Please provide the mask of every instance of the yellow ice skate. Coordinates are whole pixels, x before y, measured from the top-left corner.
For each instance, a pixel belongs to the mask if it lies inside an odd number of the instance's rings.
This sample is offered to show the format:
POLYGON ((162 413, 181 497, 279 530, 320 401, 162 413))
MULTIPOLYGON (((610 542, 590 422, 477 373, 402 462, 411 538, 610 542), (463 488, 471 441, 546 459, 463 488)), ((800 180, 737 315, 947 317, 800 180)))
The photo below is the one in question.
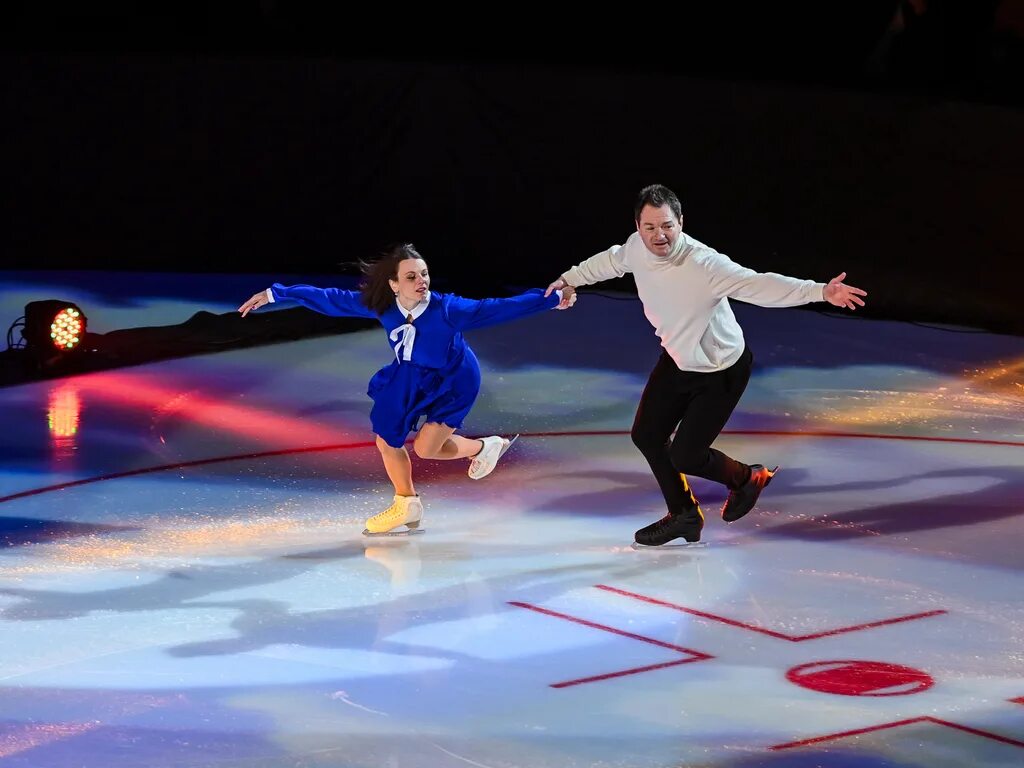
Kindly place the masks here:
POLYGON ((423 506, 419 496, 407 496, 395 495, 390 507, 366 520, 366 528, 362 533, 367 536, 398 535, 406 535, 422 532, 419 528, 423 512, 423 506), (397 530, 401 526, 405 529, 397 530))

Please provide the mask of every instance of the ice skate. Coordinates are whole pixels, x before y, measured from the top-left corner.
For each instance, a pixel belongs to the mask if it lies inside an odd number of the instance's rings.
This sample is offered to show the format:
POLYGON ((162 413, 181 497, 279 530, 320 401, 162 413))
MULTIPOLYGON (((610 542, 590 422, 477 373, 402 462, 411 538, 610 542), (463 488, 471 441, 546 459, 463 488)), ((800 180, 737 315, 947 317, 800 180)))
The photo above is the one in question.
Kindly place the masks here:
POLYGON ((779 467, 770 470, 759 464, 753 464, 751 468, 751 476, 745 484, 731 491, 722 509, 722 519, 727 522, 735 522, 751 511, 754 507, 762 490, 770 483, 779 467))
POLYGON ((635 532, 634 549, 644 549, 655 548, 659 549, 672 548, 676 549, 702 547, 707 546, 706 542, 700 542, 704 519, 702 511, 698 505, 695 509, 679 514, 668 514, 661 519, 635 532))
POLYGON ((499 459, 504 455, 519 436, 518 434, 509 439, 498 436, 482 437, 483 447, 479 453, 471 459, 468 475, 471 479, 479 480, 491 473, 496 466, 499 459))
POLYGON ((390 507, 366 520, 366 527, 362 534, 366 536, 405 536, 423 532, 420 526, 423 511, 423 506, 419 496, 407 496, 395 495, 393 502, 390 507))

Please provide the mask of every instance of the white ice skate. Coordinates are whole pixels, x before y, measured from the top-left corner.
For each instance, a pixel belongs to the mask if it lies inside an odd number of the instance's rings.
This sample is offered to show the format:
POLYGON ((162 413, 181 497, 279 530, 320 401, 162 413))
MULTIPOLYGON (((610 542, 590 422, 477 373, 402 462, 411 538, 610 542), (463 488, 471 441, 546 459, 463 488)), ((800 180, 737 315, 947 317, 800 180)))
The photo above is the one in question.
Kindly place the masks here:
POLYGON ((471 479, 478 480, 484 478, 493 471, 499 459, 504 455, 519 436, 517 433, 510 439, 506 439, 499 436, 482 437, 483 447, 479 453, 471 459, 468 475, 471 479))

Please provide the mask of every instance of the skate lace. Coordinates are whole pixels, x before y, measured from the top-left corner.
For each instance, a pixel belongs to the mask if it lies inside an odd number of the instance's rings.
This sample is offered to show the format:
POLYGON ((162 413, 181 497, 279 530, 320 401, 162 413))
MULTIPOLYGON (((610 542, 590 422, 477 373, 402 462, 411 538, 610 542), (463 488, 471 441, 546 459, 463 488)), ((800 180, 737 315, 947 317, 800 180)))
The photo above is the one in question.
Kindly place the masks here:
POLYGON ((655 532, 660 533, 671 527, 673 523, 673 516, 670 513, 655 523, 655 532))
MULTIPOLYGON (((657 532, 663 532, 667 529, 674 529, 677 524, 677 516, 675 516, 670 513, 665 516, 655 523, 657 532)), ((702 524, 704 517, 703 512, 699 506, 697 506, 696 511, 702 524)), ((683 525, 690 525, 689 520, 683 525)))
POLYGON ((388 521, 396 519, 403 516, 403 512, 401 504, 396 501, 390 507, 374 516, 370 519, 376 522, 388 521))

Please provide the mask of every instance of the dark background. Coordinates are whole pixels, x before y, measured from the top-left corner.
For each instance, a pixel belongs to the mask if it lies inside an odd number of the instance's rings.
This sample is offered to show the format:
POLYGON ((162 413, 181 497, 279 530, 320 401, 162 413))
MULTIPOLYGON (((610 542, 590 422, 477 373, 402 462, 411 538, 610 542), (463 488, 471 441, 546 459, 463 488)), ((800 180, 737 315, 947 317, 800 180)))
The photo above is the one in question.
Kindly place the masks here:
MULTIPOLYGON (((7 5, 0 56, 1 269, 113 269, 190 272, 332 273, 343 262, 371 256, 392 240, 413 240, 446 286, 478 297, 512 285, 545 285, 566 268, 630 235, 634 195, 645 183, 666 183, 681 196, 688 232, 749 267, 825 281, 841 270, 871 294, 867 315, 1024 332, 1024 314, 1017 304, 1024 170, 1023 3, 1018 0, 800 3, 777 9, 731 3, 621 6, 603 11, 542 6, 332 6, 278 2, 140 4, 97 2, 86 7, 45 1, 7 5)), ((628 278, 606 287, 630 289, 628 278)))

